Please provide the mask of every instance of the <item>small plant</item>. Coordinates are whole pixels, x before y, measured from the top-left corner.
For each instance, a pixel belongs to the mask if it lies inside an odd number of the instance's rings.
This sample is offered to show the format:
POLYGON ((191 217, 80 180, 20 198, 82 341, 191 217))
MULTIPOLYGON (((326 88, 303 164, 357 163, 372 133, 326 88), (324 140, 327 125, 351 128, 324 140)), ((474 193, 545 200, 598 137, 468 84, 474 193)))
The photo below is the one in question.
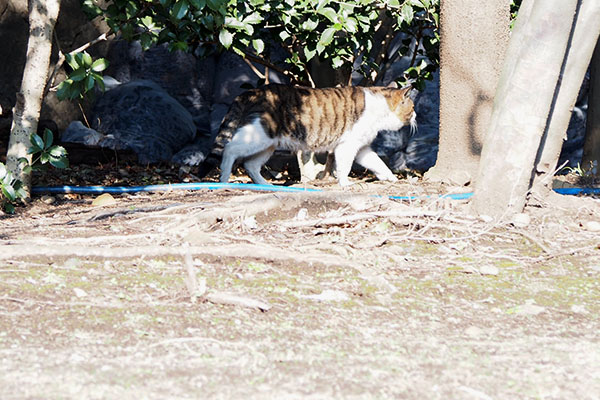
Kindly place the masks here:
POLYGON ((65 55, 66 60, 72 71, 65 80, 58 85, 57 92, 58 100, 84 98, 87 93, 97 85, 104 92, 104 83, 103 78, 100 72, 104 71, 108 66, 108 61, 103 58, 95 60, 85 51, 78 53, 65 55))
POLYGON ((590 165, 588 169, 583 168, 579 162, 576 167, 565 167, 563 170, 570 174, 574 175, 581 178, 591 177, 596 175, 597 171, 598 161, 594 160, 595 161, 590 161, 590 165))
MULTIPOLYGON (((32 154, 32 159, 31 164, 27 158, 20 158, 18 162, 28 164, 23 167, 24 173, 28 174, 35 170, 42 170, 46 168, 48 164, 60 169, 68 167, 67 151, 61 146, 57 145, 53 145, 53 134, 51 130, 45 129, 42 137, 34 133, 30 137, 31 146, 28 150, 28 154, 32 154)), ((14 205, 19 200, 24 200, 27 194, 22 182, 14 177, 4 164, 0 163, 0 210, 11 214, 14 213, 14 205)))
POLYGON ((10 214, 14 213, 14 203, 19 199, 25 198, 26 194, 22 186, 22 182, 14 178, 13 177, 11 172, 7 170, 6 166, 2 163, 0 163, 0 209, 10 214))
POLYGON ((46 128, 43 134, 43 138, 34 133, 30 137, 31 146, 28 150, 28 154, 32 155, 31 165, 26 158, 19 159, 19 163, 28 163, 24 168, 25 173, 30 173, 34 170, 44 170, 47 166, 49 164, 56 168, 62 169, 68 167, 68 162, 66 149, 64 147, 57 145, 53 145, 53 135, 52 131, 46 128))

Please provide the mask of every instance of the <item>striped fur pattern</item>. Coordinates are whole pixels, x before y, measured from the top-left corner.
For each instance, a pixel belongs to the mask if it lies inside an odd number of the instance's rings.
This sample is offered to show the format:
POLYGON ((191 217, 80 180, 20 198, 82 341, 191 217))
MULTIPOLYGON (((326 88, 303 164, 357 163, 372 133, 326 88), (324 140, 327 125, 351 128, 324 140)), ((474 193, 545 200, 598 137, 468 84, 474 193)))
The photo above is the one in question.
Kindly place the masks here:
POLYGON ((237 97, 223 120, 213 153, 222 153, 221 172, 221 182, 227 182, 234 164, 238 160, 244 161, 244 167, 255 183, 263 184, 267 183, 260 173, 260 169, 276 149, 299 150, 318 152, 334 151, 338 181, 343 186, 349 185, 348 176, 353 160, 373 171, 379 179, 394 181, 396 177, 369 146, 380 130, 395 130, 409 124, 414 125, 415 117, 414 108, 407 89, 350 87, 315 89, 274 84, 248 91, 237 97))

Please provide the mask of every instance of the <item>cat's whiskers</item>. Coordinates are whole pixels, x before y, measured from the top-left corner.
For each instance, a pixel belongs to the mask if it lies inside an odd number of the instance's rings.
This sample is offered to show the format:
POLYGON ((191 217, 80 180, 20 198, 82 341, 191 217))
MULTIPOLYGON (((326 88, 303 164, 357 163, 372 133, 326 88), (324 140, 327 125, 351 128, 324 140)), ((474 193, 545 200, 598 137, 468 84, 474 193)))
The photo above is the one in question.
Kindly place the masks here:
POLYGON ((415 134, 418 130, 418 125, 416 117, 416 112, 413 111, 413 113, 410 120, 410 135, 411 137, 415 135, 415 134))

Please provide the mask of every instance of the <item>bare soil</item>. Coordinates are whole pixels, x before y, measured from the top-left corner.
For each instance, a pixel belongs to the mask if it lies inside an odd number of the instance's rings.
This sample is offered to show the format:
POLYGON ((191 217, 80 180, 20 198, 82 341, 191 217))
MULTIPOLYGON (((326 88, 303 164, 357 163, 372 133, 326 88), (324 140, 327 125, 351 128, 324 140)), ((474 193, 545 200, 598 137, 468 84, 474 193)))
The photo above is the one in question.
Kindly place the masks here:
POLYGON ((5 399, 485 399, 600 399, 600 202, 572 197, 573 207, 561 208, 547 203, 528 208, 522 220, 495 222, 468 214, 468 203, 432 197, 408 202, 390 200, 386 195, 445 193, 452 188, 435 187, 411 177, 393 185, 363 181, 342 192, 333 183, 322 183, 320 193, 263 193, 226 190, 115 195, 113 205, 93 206, 94 196, 65 195, 35 198, 30 206, 0 220, 0 398, 5 399))

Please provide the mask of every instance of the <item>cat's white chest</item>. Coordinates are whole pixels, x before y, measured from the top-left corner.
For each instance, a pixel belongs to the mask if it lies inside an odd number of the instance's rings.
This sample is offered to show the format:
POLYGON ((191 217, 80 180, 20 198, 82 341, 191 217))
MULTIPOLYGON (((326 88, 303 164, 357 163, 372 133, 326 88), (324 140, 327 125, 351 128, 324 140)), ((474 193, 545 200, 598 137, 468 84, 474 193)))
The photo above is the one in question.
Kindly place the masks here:
POLYGON ((355 142, 356 144, 369 145, 375 138, 380 130, 396 130, 401 128, 404 124, 390 109, 388 104, 383 96, 374 94, 367 89, 364 89, 365 95, 365 107, 363 113, 351 128, 341 136, 339 143, 348 142, 355 142))

